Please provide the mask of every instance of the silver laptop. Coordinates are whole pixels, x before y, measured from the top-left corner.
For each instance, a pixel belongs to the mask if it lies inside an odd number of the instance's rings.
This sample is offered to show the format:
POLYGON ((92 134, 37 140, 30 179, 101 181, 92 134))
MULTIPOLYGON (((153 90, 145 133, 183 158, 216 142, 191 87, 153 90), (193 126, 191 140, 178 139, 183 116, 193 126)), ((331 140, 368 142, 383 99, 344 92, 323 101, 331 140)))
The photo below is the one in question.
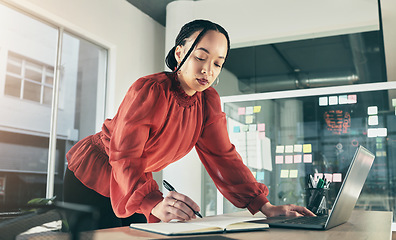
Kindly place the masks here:
POLYGON ((334 203, 333 207, 329 214, 315 217, 296 217, 292 218, 280 217, 269 218, 262 221, 269 224, 272 227, 290 227, 295 228, 318 229, 325 230, 347 222, 354 208, 374 160, 375 156, 365 148, 360 145, 356 151, 345 177, 334 203))

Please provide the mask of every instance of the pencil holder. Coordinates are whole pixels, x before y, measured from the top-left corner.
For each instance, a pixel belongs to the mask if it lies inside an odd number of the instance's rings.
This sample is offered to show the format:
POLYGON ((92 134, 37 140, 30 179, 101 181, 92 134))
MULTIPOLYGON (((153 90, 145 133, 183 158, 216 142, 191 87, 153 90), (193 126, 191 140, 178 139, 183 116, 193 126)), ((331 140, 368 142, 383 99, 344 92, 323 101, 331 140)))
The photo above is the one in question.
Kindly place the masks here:
POLYGON ((322 188, 308 188, 307 191, 307 208, 315 214, 318 215, 327 214, 328 209, 327 205, 328 193, 328 189, 322 188))

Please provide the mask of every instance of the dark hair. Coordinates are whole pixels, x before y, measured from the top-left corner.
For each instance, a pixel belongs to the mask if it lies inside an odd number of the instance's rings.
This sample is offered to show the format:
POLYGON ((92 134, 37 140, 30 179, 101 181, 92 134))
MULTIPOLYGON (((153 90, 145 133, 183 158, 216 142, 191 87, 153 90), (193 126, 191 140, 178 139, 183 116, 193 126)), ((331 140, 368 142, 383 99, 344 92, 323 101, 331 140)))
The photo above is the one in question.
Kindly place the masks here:
POLYGON ((226 61, 230 47, 230 42, 228 34, 226 30, 218 24, 212 22, 208 20, 198 19, 200 20, 195 20, 188 23, 183 26, 180 31, 175 41, 175 45, 168 53, 165 60, 167 66, 173 71, 177 72, 187 59, 195 47, 202 38, 207 31, 212 30, 217 31, 221 33, 226 37, 227 41, 227 53, 225 57, 226 61), (177 66, 177 61, 175 58, 175 51, 177 46, 184 46, 186 42, 186 39, 198 31, 201 31, 193 43, 191 47, 180 64, 181 65, 177 66))

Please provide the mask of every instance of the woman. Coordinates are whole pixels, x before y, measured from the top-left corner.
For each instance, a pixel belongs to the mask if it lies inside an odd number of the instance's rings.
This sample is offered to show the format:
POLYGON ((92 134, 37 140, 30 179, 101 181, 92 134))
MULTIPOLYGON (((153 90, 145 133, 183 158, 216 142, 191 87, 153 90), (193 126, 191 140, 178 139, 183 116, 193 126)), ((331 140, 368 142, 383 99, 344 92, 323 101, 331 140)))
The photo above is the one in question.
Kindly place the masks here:
POLYGON ((105 120, 101 132, 81 140, 67 153, 68 167, 65 177, 65 201, 94 205, 101 209, 101 219, 106 222, 100 223, 100 228, 113 227, 119 224, 125 225, 135 221, 147 220, 148 222, 169 221, 173 219, 188 220, 196 218, 189 205, 196 211, 200 210, 198 205, 185 195, 171 191, 164 198, 152 176, 152 172, 161 170, 184 156, 195 146, 201 160, 209 174, 222 194, 237 207, 246 208, 253 214, 261 210, 266 216, 286 215, 290 216, 313 215, 310 211, 303 207, 292 205, 275 206, 270 204, 267 198, 268 190, 266 186, 257 182, 229 140, 227 131, 225 114, 221 111, 220 99, 215 89, 210 87, 216 80, 227 58, 230 46, 228 34, 221 26, 206 20, 195 20, 184 25, 176 39, 175 45, 168 54, 166 60, 167 65, 173 72, 162 72, 138 79, 129 89, 114 118, 105 120), (143 214, 140 218, 135 213, 143 214))

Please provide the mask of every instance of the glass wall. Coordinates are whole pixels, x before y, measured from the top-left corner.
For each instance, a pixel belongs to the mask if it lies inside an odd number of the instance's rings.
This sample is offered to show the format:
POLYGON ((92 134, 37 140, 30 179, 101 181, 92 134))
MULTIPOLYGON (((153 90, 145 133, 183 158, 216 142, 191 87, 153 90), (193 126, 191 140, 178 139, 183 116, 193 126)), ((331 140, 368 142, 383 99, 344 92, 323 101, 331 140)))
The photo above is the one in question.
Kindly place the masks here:
POLYGON ((60 28, 4 5, 0 4, 0 134, 0 211, 17 209, 26 204, 31 198, 46 198, 46 190, 49 158, 54 162, 55 167, 54 194, 58 199, 62 199, 62 189, 63 175, 65 168, 65 155, 71 144, 89 134, 93 134, 97 128, 97 122, 102 122, 104 118, 104 111, 107 50, 102 47, 64 31, 60 28), (49 157, 51 130, 51 123, 56 125, 56 143, 54 158, 49 157), (57 122, 55 122, 53 110, 54 99, 58 99, 57 114, 57 122), (57 52, 61 53, 58 80, 56 72, 57 52), (62 51, 57 50, 62 45, 62 51), (59 39, 59 32, 63 33, 59 39))
MULTIPOLYGON (((377 156, 375 160, 358 201, 356 207, 369 210, 383 210, 392 211, 395 207, 395 198, 393 182, 395 178, 396 167, 392 160, 395 156, 396 124, 396 99, 389 96, 396 94, 395 84, 388 85, 391 90, 375 90, 382 86, 375 85, 365 86, 363 92, 356 92, 356 87, 348 87, 349 91, 337 92, 327 89, 330 94, 322 95, 317 95, 312 91, 301 90, 293 92, 299 97, 286 97, 280 92, 264 95, 254 100, 247 100, 231 98, 224 98, 224 106, 228 119, 228 129, 231 140, 258 181, 267 185, 270 189, 269 200, 275 204, 287 204, 291 203, 306 206, 306 191, 309 175, 316 177, 324 177, 331 182, 329 194, 328 205, 331 207, 357 147, 362 144, 377 156)), ((224 209, 229 211, 234 210, 226 200, 224 209)))
MULTIPOLYGON (((227 116, 227 122, 230 139, 257 180, 267 185, 270 191, 268 197, 272 204, 295 204, 306 206, 308 176, 323 177, 331 181, 328 202, 331 207, 357 147, 363 145, 375 154, 376 158, 356 206, 361 209, 393 211, 396 206, 394 186, 396 167, 392 160, 395 156, 396 86, 394 82, 387 81, 382 33, 379 29, 369 31, 338 35, 334 32, 331 36, 292 41, 250 46, 231 49, 225 66, 220 76, 220 83, 216 88, 222 98, 223 110, 227 116)), ((205 189, 203 193, 202 205, 207 208, 212 205, 211 192, 217 192, 216 213, 226 213, 242 210, 236 208, 217 191, 205 172, 204 183, 205 189)))

